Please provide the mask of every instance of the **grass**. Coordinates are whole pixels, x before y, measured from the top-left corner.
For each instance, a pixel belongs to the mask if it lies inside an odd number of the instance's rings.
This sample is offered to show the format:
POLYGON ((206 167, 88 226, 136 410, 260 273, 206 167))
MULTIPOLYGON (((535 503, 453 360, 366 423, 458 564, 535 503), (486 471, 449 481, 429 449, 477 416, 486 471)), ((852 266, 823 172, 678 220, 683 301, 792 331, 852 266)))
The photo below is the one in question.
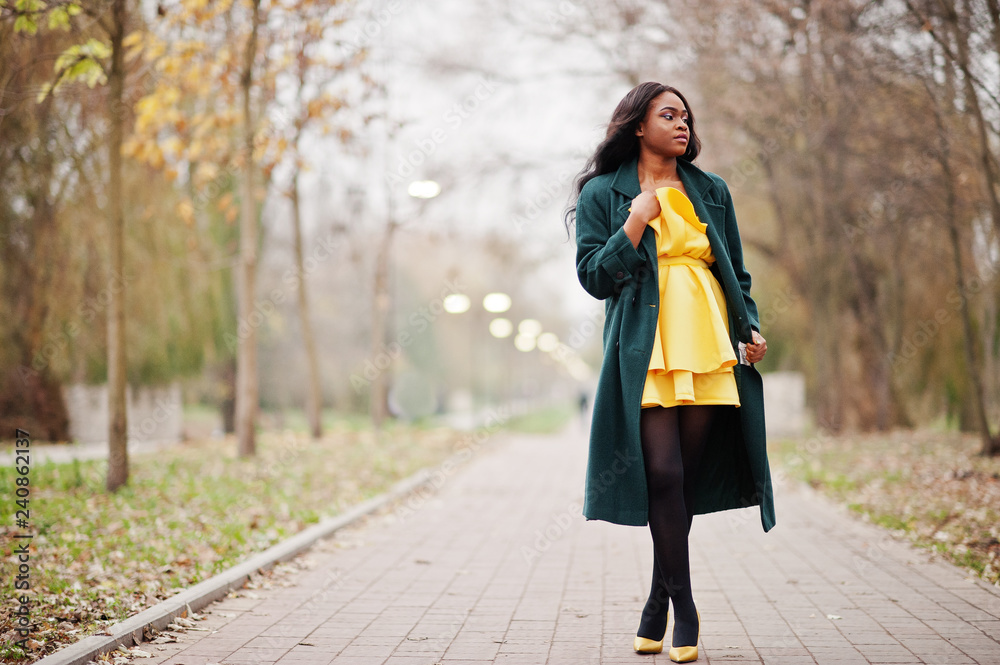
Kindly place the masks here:
MULTIPOLYGON (((389 425, 379 437, 350 423, 332 423, 321 442, 291 431, 260 433, 256 458, 237 458, 235 439, 199 439, 156 453, 132 457, 129 484, 112 495, 103 491, 107 464, 103 460, 59 464, 32 462, 30 469, 30 524, 34 537, 30 542, 30 610, 35 626, 27 653, 15 646, 12 619, 20 592, 14 588, 17 565, 14 534, 25 530, 15 528, 13 493, 2 509, 3 558, 0 585, 3 593, 0 632, 4 639, 0 658, 8 662, 30 662, 137 613, 186 588, 220 572, 321 520, 382 492, 399 479, 444 460, 461 446, 464 434, 441 428, 389 425)), ((13 489, 15 474, 12 464, 0 468, 0 486, 13 489)))
POLYGON ((906 537, 917 546, 933 551, 972 574, 1000 587, 1000 458, 984 458, 977 455, 980 445, 979 437, 933 428, 912 431, 900 430, 889 433, 841 436, 816 436, 805 439, 788 439, 769 442, 770 454, 776 466, 846 505, 865 519, 906 537))
POLYGON ((574 405, 567 402, 549 406, 520 415, 511 417, 505 425, 506 429, 515 432, 539 434, 546 434, 555 433, 567 425, 571 418, 578 414, 574 405))

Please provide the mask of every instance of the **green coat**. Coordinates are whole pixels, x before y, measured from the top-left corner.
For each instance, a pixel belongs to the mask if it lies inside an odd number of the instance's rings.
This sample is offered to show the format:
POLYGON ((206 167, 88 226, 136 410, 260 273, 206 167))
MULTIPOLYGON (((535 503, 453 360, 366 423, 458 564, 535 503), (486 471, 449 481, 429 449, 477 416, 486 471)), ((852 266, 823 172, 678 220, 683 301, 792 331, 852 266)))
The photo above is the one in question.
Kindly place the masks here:
MULTIPOLYGON (((653 346, 659 300, 655 232, 648 225, 636 249, 623 230, 632 199, 641 193, 635 157, 614 171, 589 180, 580 192, 576 213, 577 267, 579 280, 588 293, 605 302, 604 355, 593 410, 583 512, 586 520, 602 520, 624 525, 645 526, 648 522, 648 499, 640 436, 641 397, 653 346)), ((738 364, 733 367, 741 405, 723 408, 725 416, 715 424, 699 473, 693 513, 697 514, 758 505, 764 532, 775 526, 772 487, 766 448, 762 379, 755 366, 738 364)), ((699 219, 705 224, 715 261, 710 268, 726 295, 731 342, 738 358, 738 341, 752 342, 751 329, 760 331, 757 307, 750 295, 751 277, 745 267, 731 194, 723 178, 678 158, 678 172, 699 219)))

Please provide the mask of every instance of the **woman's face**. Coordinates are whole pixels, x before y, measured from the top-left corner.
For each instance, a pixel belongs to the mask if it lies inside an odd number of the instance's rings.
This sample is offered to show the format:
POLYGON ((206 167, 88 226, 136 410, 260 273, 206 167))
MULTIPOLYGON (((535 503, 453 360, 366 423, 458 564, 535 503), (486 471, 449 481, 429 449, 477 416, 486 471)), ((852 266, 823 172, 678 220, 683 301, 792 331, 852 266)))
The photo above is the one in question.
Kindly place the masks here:
POLYGON ((652 100, 647 109, 645 118, 640 123, 636 131, 642 148, 667 157, 680 157, 686 153, 690 136, 688 123, 688 113, 681 99, 674 93, 666 91, 652 100))

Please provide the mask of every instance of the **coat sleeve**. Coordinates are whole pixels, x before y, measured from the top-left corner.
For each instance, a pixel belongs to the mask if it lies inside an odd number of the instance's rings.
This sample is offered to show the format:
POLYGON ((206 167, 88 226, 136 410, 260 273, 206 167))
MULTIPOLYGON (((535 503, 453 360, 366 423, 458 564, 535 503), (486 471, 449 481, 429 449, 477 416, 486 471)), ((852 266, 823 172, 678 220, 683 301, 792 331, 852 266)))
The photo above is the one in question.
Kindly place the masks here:
POLYGON ((731 261, 744 299, 751 328, 759 333, 760 329, 759 316, 757 306, 750 294, 752 279, 744 264, 743 251, 732 198, 728 185, 720 178, 716 177, 717 186, 721 189, 725 214, 725 232, 731 261))
POLYGON ((634 277, 634 273, 645 263, 621 226, 612 232, 610 197, 607 189, 593 185, 595 181, 591 180, 583 188, 577 201, 576 216, 577 271, 580 283, 589 294, 598 299, 603 300, 621 291, 634 277))

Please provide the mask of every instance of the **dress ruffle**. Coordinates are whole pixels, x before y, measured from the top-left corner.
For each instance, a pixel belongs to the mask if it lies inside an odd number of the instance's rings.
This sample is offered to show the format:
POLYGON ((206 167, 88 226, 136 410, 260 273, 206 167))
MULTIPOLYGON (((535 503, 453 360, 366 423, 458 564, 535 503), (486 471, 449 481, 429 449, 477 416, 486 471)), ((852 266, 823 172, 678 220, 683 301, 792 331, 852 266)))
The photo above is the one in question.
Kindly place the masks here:
POLYGON ((729 336, 728 317, 725 296, 721 286, 708 267, 715 261, 706 232, 707 226, 698 219, 691 202, 679 189, 663 187, 656 190, 662 213, 649 222, 656 234, 659 269, 660 304, 653 348, 642 398, 642 406, 675 406, 681 404, 727 404, 740 406, 733 368, 737 361, 729 336))

